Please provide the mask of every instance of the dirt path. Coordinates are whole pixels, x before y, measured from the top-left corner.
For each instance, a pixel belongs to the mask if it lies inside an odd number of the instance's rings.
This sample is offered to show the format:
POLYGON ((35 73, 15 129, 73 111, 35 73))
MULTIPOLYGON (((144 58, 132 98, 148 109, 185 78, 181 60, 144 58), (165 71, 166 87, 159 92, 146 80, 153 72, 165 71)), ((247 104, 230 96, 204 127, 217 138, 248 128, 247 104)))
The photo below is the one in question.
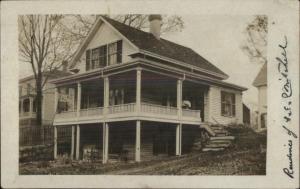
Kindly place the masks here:
POLYGON ((163 160, 154 164, 147 165, 143 166, 135 167, 124 170, 119 170, 108 172, 106 173, 109 175, 111 174, 116 175, 114 174, 123 175, 128 175, 128 174, 132 175, 139 174, 139 175, 146 174, 155 174, 159 172, 163 172, 170 169, 178 169, 178 168, 186 166, 186 161, 190 161, 199 157, 199 154, 193 154, 195 155, 184 156, 171 160, 167 160, 163 161, 163 160))

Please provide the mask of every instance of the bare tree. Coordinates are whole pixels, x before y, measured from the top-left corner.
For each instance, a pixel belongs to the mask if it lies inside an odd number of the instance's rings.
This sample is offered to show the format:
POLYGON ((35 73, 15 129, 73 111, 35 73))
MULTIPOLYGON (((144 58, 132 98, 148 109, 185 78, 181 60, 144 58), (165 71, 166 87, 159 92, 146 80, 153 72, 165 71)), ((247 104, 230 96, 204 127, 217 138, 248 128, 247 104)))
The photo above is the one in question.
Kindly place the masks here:
POLYGON ((61 65, 62 60, 67 60, 70 53, 72 44, 66 40, 64 35, 59 28, 58 23, 64 18, 59 15, 25 15, 19 17, 18 21, 19 27, 19 50, 20 58, 21 62, 30 63, 35 80, 36 103, 37 111, 37 124, 40 125, 42 124, 42 98, 43 96, 42 91, 44 86, 48 79, 49 75, 44 73, 53 71, 58 69, 61 65))
MULTIPOLYGON (((25 15, 19 17, 18 23, 19 25, 19 49, 21 62, 29 63, 31 65, 35 80, 36 85, 35 89, 36 93, 37 119, 37 124, 42 125, 42 98, 43 96, 42 91, 44 86, 48 80, 49 74, 45 74, 46 72, 50 73, 60 68, 62 62, 70 60, 81 41, 85 38, 95 22, 97 18, 97 15, 25 15)), ((133 15, 118 15, 112 16, 112 18, 138 29, 144 29, 149 27, 148 19, 148 15, 131 14, 133 15)), ((162 32, 171 32, 181 30, 184 26, 181 17, 177 16, 163 16, 163 22, 162 32)))
MULTIPOLYGON (((66 22, 61 22, 60 25, 65 31, 67 33, 68 33, 74 38, 73 41, 79 41, 85 38, 96 20, 98 15, 69 15, 64 17, 66 18, 63 20, 67 19, 70 21, 66 22), (72 24, 69 23, 71 22, 72 24)), ((130 26, 141 30, 145 30, 149 27, 148 16, 149 15, 135 14, 129 14, 125 15, 105 15, 120 22, 130 26)), ((181 17, 180 16, 172 15, 171 16, 167 15, 163 15, 162 33, 181 31, 184 27, 184 23, 181 17)))
POLYGON ((263 15, 258 15, 251 21, 253 22, 249 23, 245 30, 246 40, 243 42, 242 49, 249 57, 251 61, 261 63, 267 63, 267 43, 268 25, 268 21, 267 16, 263 15))

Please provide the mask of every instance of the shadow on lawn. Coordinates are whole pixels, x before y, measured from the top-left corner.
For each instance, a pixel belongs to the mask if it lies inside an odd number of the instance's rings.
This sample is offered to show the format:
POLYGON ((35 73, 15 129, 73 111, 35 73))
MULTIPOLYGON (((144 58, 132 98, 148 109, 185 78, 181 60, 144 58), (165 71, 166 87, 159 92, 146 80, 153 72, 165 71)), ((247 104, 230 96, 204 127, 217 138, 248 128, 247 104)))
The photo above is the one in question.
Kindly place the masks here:
POLYGON ((20 164, 20 174, 30 175, 45 174, 74 175, 91 175, 96 174, 119 175, 266 175, 266 133, 257 133, 249 128, 238 126, 229 126, 225 128, 235 137, 235 139, 232 146, 224 151, 216 152, 201 152, 199 151, 179 157, 170 157, 138 163, 127 163, 121 162, 115 163, 111 163, 104 165, 100 161, 96 162, 86 162, 65 160, 61 160, 45 162, 32 162, 20 164))

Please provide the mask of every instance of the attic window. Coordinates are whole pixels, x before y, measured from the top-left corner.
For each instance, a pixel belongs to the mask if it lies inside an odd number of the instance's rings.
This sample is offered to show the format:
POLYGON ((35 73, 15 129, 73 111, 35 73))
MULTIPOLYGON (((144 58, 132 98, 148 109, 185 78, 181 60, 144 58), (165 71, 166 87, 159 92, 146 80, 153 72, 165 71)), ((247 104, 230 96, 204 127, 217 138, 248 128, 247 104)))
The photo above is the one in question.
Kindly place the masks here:
POLYGON ((92 69, 101 68, 110 65, 118 64, 122 62, 122 42, 121 40, 116 42, 105 45, 92 49, 86 51, 86 69, 87 71, 92 69))

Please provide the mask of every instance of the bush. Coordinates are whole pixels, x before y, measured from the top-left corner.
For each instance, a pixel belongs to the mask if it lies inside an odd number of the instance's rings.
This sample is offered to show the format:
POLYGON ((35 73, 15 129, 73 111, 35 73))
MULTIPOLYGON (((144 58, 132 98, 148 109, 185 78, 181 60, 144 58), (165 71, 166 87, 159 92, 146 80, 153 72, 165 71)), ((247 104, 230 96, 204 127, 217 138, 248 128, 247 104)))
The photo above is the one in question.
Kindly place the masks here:
POLYGON ((237 148, 242 149, 248 149, 259 148, 262 146, 266 146, 267 137, 266 133, 257 133, 251 129, 252 128, 236 125, 232 126, 228 126, 226 129, 229 131, 231 135, 235 136, 234 146, 237 148))

